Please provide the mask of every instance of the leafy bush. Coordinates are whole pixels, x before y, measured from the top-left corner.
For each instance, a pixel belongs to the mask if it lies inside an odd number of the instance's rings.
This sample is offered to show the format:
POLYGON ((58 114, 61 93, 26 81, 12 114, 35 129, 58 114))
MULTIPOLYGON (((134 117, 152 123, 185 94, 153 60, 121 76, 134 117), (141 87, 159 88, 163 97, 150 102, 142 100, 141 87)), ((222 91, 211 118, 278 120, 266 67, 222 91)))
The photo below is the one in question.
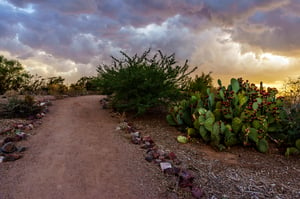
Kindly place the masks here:
POLYGON ((98 83, 98 78, 96 77, 89 77, 83 76, 85 77, 81 77, 77 82, 70 85, 68 91, 68 95, 73 96, 83 95, 92 94, 99 94, 99 85, 97 85, 98 83))
POLYGON ((184 100, 175 106, 171 108, 170 113, 167 117, 168 122, 172 125, 184 127, 188 127, 189 132, 194 132, 188 134, 195 134, 202 138, 205 142, 210 142, 211 145, 221 150, 227 147, 239 144, 246 146, 253 145, 261 152, 268 152, 268 142, 269 138, 274 140, 272 136, 277 133, 281 134, 284 133, 284 122, 287 116, 285 111, 282 97, 276 97, 277 90, 273 88, 269 88, 264 91, 262 84, 259 89, 255 85, 241 79, 236 79, 232 78, 230 84, 226 89, 222 84, 220 80, 218 81, 219 87, 216 92, 211 92, 211 88, 207 90, 207 97, 203 100, 197 95, 192 95, 189 100, 184 100))
POLYGON ((42 107, 35 103, 34 98, 34 97, 27 95, 26 95, 24 99, 18 99, 17 97, 13 97, 9 99, 8 104, 3 107, 4 111, 4 113, 2 113, 3 116, 8 117, 26 117, 34 115, 42 111, 42 107))
POLYGON ((197 68, 193 68, 190 72, 188 69, 187 60, 183 66, 175 65, 176 63, 174 54, 167 56, 160 51, 151 58, 149 58, 150 49, 144 52, 141 56, 135 55, 132 58, 123 52, 120 53, 124 56, 123 60, 112 57, 113 62, 112 66, 104 65, 99 66, 97 70, 99 74, 98 84, 100 87, 103 94, 112 95, 112 106, 118 110, 127 111, 134 111, 138 114, 145 113, 150 108, 166 104, 178 99, 181 95, 180 88, 187 79, 189 74, 197 68))
POLYGON ((209 74, 202 73, 201 76, 196 75, 195 78, 190 78, 188 82, 187 83, 187 91, 192 93, 199 92, 202 94, 200 95, 206 95, 207 88, 212 88, 212 82, 213 80, 211 76, 211 72, 207 73, 209 74))
POLYGON ((23 67, 18 61, 6 59, 4 56, 0 55, 0 94, 4 93, 8 90, 18 90, 28 83, 28 80, 29 82, 31 76, 25 71, 23 67))
POLYGON ((286 147, 286 150, 285 155, 287 156, 291 155, 300 154, 300 111, 296 108, 292 108, 294 109, 291 109, 288 115, 284 122, 285 129, 284 130, 285 133, 277 134, 278 138, 284 141, 282 144, 283 147, 286 147))

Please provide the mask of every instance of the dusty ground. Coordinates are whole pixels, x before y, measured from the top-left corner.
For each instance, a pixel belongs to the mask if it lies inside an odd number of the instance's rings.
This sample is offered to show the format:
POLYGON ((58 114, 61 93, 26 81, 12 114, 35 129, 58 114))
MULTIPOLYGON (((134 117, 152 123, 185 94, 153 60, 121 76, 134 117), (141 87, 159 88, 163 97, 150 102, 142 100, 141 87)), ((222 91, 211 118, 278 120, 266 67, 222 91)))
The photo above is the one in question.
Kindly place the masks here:
MULTIPOLYGON (((164 175, 156 164, 144 161, 145 151, 138 145, 131 144, 126 133, 115 129, 119 122, 117 118, 112 118, 109 110, 100 109, 99 96, 86 96, 55 101, 49 112, 43 120, 43 124, 33 131, 34 135, 30 139, 19 144, 30 147, 22 159, 12 162, 0 164, 0 198, 55 198, 59 199, 70 198, 186 198, 192 198, 190 191, 178 187, 173 176, 164 175)), ((147 114, 146 116, 138 119, 127 118, 144 135, 150 135, 160 149, 174 152, 182 162, 181 167, 189 169, 195 176, 195 184, 201 187, 204 192, 204 198, 300 198, 300 162, 299 157, 285 158, 279 151, 272 149, 269 154, 261 154, 250 148, 235 147, 225 152, 216 152, 208 146, 196 140, 187 144, 178 144, 175 137, 180 134, 176 129, 167 125, 163 116, 155 114, 147 114)))
MULTIPOLYGON (((268 154, 261 154, 252 148, 234 147, 224 152, 217 152, 209 146, 198 140, 192 142, 187 144, 180 144, 176 141, 176 137, 181 134, 174 128, 169 126, 164 119, 164 116, 160 116, 155 113, 146 115, 142 118, 133 120, 136 126, 145 134, 149 135, 155 140, 157 145, 166 150, 175 152, 182 162, 182 167, 187 168, 193 171, 195 176, 195 183, 202 187, 205 194, 204 198, 265 198, 288 199, 300 198, 300 161, 299 156, 287 158, 273 146, 268 154)), ((190 198, 191 196, 189 191, 177 189, 172 178, 166 178, 162 183, 172 191, 177 193, 180 198, 190 198)))
POLYGON ((69 98, 62 100, 55 101, 48 114, 43 120, 43 124, 38 128, 33 130, 35 135, 31 136, 29 140, 18 143, 29 148, 26 152, 23 158, 14 162, 0 163, 0 199, 45 199, 49 198, 66 199, 81 199, 85 198, 89 199, 126 198, 161 198, 162 191, 159 185, 159 181, 153 180, 153 176, 145 162, 141 161, 142 151, 138 151, 135 146, 125 142, 116 134, 115 130, 118 120, 111 118, 107 111, 100 109, 99 100, 100 96, 84 96, 86 97, 69 98))

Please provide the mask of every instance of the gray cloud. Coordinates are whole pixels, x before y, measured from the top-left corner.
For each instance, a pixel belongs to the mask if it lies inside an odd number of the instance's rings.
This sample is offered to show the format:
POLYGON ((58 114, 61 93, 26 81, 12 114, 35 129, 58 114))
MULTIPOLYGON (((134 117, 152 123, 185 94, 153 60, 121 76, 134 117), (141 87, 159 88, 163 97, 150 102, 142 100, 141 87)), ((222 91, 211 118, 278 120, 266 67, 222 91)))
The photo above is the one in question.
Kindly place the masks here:
MULTIPOLYGON (((268 75, 277 72, 276 66, 271 71, 271 66, 266 66, 263 70, 260 64, 268 62, 261 61, 259 57, 264 51, 296 59, 300 51, 300 29, 298 25, 300 20, 300 6, 299 0, 272 0, 268 1, 254 0, 225 0, 221 1, 213 0, 147 0, 143 1, 137 0, 67 0, 59 2, 52 0, 7 0, 0 3, 0 51, 7 51, 14 56, 29 63, 29 59, 35 59, 30 63, 36 65, 45 61, 43 71, 52 75, 68 73, 78 77, 82 74, 93 74, 97 64, 110 62, 110 55, 119 56, 118 52, 122 50, 131 54, 140 53, 150 47, 154 50, 161 50, 167 54, 175 53, 179 61, 190 59, 192 65, 201 65, 203 70, 212 71, 217 75, 224 76, 229 72, 238 75, 248 75, 254 78, 260 72, 269 71, 268 75), (258 72, 248 70, 249 66, 256 67, 258 72), (48 56, 38 54, 42 52, 48 56)), ((288 70, 296 71, 297 67, 293 64, 288 70)))

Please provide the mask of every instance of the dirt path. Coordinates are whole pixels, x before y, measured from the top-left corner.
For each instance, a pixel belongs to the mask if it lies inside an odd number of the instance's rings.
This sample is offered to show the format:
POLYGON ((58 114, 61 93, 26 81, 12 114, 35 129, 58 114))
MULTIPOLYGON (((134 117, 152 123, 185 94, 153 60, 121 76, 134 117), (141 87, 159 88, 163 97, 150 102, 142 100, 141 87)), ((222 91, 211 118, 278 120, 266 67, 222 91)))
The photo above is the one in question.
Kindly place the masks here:
POLYGON ((105 110, 100 109, 99 100, 100 96, 85 96, 55 101, 48 115, 43 119, 43 123, 39 128, 32 130, 37 134, 33 136, 28 140, 20 144, 30 147, 23 158, 13 163, 2 163, 0 166, 0 198, 3 199, 71 199, 96 199, 120 198, 124 199, 128 198, 132 199, 137 198, 161 198, 159 186, 148 171, 149 167, 140 157, 136 157, 137 153, 142 156, 141 151, 137 151, 136 146, 127 143, 116 134, 115 129, 118 121, 110 117, 105 110))

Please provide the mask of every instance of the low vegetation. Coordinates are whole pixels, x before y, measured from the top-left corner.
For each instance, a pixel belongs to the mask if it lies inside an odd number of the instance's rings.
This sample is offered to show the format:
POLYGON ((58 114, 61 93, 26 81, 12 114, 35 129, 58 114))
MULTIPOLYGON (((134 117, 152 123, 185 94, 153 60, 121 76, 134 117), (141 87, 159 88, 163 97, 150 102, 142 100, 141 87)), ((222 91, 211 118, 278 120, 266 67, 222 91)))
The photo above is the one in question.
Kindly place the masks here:
POLYGON ((187 81, 189 74, 193 72, 196 68, 189 70, 189 67, 186 61, 183 66, 176 65, 175 57, 174 54, 168 56, 159 51, 159 52, 152 57, 149 58, 150 49, 139 56, 135 54, 132 58, 123 52, 121 52, 124 57, 123 59, 119 59, 112 57, 113 61, 113 65, 100 65, 97 70, 99 74, 98 84, 100 87, 103 94, 110 95, 112 100, 112 106, 119 111, 133 111, 138 114, 142 114, 153 108, 173 102, 182 96, 181 90, 183 89, 182 85, 187 81))
POLYGON ((16 96, 11 97, 8 99, 8 103, 1 106, 2 107, 1 109, 0 116, 4 118, 25 118, 30 116, 34 116, 42 111, 43 107, 41 106, 35 101, 33 96, 27 95, 23 99, 16 96))
POLYGON ((300 153, 300 76, 296 79, 289 79, 284 85, 283 96, 279 96, 277 89, 273 88, 264 88, 262 82, 259 87, 245 80, 232 78, 230 83, 226 88, 219 79, 217 87, 213 87, 211 73, 205 74, 191 78, 190 74, 197 69, 188 67, 187 61, 181 66, 177 64, 174 54, 166 55, 159 51, 151 56, 150 48, 141 55, 135 55, 131 57, 125 53, 121 51, 122 58, 111 57, 113 61, 111 65, 99 65, 97 69, 98 75, 94 77, 83 77, 69 86, 64 83, 65 79, 60 77, 43 78, 39 76, 34 76, 25 71, 21 64, 15 60, 9 60, 0 55, 0 95, 16 92, 25 96, 24 98, 10 97, 7 104, 1 106, 1 115, 12 117, 27 117, 40 111, 32 96, 37 95, 74 96, 98 93, 110 96, 112 108, 118 111, 132 112, 136 115, 144 114, 153 109, 159 107, 165 110, 169 107, 167 118, 168 123, 186 133, 186 137, 180 137, 180 140, 188 141, 190 137, 196 137, 220 150, 236 145, 255 147, 259 151, 265 153, 269 150, 270 142, 274 142, 279 147, 284 149, 287 156, 300 153))

